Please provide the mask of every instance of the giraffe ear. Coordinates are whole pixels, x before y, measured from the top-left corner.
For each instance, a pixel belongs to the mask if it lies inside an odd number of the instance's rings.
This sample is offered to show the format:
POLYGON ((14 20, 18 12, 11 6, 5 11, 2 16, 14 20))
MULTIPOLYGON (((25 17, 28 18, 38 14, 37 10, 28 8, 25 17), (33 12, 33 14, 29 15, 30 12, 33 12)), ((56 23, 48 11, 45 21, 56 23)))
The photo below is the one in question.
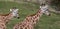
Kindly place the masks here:
POLYGON ((40 7, 41 9, 41 6, 40 7))
POLYGON ((10 11, 13 11, 11 8, 10 11))

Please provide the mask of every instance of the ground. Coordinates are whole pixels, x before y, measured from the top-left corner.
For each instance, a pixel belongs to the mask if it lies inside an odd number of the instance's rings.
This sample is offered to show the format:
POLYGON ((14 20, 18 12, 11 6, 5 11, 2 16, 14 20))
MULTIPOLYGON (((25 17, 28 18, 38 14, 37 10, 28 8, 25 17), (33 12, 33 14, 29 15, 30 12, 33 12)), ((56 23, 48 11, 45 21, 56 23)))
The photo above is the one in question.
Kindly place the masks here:
MULTIPOLYGON (((8 29, 13 29, 13 26, 17 23, 23 21, 27 15, 30 15, 36 13, 39 8, 39 5, 38 4, 30 3, 20 3, 8 2, 0 1, 0 14, 5 14, 9 13, 9 9, 13 7, 17 7, 19 10, 20 19, 14 18, 8 23, 10 24, 6 24, 7 28, 8 29)), ((40 19, 38 23, 36 24, 35 29, 60 29, 60 15, 54 14, 56 13, 51 13, 51 16, 43 15, 40 19)))

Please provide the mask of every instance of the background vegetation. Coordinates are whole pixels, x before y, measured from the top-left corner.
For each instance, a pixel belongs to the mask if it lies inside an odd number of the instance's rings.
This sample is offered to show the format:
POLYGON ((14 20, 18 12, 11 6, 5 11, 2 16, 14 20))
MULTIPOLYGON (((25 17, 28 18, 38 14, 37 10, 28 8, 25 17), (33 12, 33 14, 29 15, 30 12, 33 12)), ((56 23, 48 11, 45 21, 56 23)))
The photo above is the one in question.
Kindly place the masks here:
MULTIPOLYGON (((13 7, 17 7, 19 10, 20 19, 14 18, 9 22, 10 23, 6 25, 7 27, 7 29, 13 29, 13 26, 17 23, 23 21, 27 15, 30 15, 36 13, 39 8, 39 4, 27 2, 26 3, 24 2, 22 3, 18 2, 20 3, 13 2, 9 1, 11 2, 7 1, 0 1, 0 14, 5 14, 9 13, 9 9, 13 7)), ((36 24, 35 29, 60 29, 60 14, 58 15, 54 13, 51 13, 51 16, 43 15, 40 19, 38 23, 36 24)))

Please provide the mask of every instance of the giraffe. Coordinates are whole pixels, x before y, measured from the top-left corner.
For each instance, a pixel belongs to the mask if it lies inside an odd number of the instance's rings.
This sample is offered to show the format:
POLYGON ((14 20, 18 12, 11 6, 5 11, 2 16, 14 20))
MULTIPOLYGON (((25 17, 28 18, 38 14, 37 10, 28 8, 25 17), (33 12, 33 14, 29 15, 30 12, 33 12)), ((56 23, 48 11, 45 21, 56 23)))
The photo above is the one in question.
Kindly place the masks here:
MULTIPOLYGON (((32 15, 27 16, 25 20, 24 18, 24 21, 20 23, 20 22, 16 24, 13 28, 14 29, 34 29, 34 25, 38 22, 40 17, 43 15, 43 11, 42 10, 38 10, 38 12, 32 15)), ((49 17, 50 13, 49 15, 47 11, 45 14, 47 14, 49 17)))
POLYGON ((7 28, 6 25, 13 17, 17 17, 18 19, 20 18, 16 16, 18 16, 17 13, 18 15, 17 11, 19 10, 13 10, 11 11, 7 14, 0 14, 0 29, 6 29, 7 28))
POLYGON ((34 26, 39 20, 42 15, 45 14, 49 16, 50 16, 50 14, 48 10, 44 8, 47 6, 42 7, 41 5, 40 8, 37 12, 37 13, 30 15, 29 15, 21 22, 20 22, 15 25, 14 25, 13 29, 34 29, 34 26), (44 9, 44 10, 43 11, 43 9, 44 9))
POLYGON ((7 28, 4 22, 0 20, 0 29, 6 29, 7 28))
POLYGON ((19 14, 15 12, 17 11, 13 10, 11 11, 7 14, 3 15, 4 14, 0 14, 0 20, 4 22, 5 24, 9 22, 13 17, 17 17, 18 19, 20 18, 16 16, 19 16, 15 14, 19 14))

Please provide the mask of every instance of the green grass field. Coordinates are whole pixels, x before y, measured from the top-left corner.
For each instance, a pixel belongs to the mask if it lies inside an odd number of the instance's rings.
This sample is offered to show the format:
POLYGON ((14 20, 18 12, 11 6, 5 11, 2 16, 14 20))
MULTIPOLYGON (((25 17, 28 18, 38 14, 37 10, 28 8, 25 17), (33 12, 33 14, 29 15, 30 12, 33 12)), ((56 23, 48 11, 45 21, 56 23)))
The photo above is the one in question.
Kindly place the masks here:
MULTIPOLYGON (((14 18, 9 22, 10 23, 6 25, 7 27, 7 29, 13 29, 13 26, 17 23, 23 21, 27 15, 30 15, 36 13, 39 7, 39 5, 38 4, 30 3, 22 3, 18 4, 20 3, 8 2, 0 1, 0 14, 5 14, 9 13, 9 9, 13 7, 17 7, 19 10, 20 19, 14 18)), ((51 13, 51 16, 43 15, 40 19, 38 23, 36 24, 35 29, 60 29, 60 15, 54 14, 56 13, 51 13)))

